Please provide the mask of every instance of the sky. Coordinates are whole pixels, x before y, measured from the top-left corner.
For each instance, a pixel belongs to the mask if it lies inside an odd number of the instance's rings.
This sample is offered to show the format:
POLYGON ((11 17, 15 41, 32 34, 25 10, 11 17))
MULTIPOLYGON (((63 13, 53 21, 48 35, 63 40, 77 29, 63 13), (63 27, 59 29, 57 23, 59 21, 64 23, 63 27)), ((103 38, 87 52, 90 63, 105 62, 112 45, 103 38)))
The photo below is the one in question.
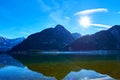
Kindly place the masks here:
POLYGON ((55 27, 57 24, 61 24, 62 25, 72 33, 77 32, 83 35, 90 34, 92 34, 101 30, 105 30, 110 28, 111 26, 120 24, 119 20, 120 18, 120 4, 119 6, 120 0, 0 0, 0 36, 6 37, 9 38, 26 37, 31 34, 42 31, 43 29, 51 27, 55 27))

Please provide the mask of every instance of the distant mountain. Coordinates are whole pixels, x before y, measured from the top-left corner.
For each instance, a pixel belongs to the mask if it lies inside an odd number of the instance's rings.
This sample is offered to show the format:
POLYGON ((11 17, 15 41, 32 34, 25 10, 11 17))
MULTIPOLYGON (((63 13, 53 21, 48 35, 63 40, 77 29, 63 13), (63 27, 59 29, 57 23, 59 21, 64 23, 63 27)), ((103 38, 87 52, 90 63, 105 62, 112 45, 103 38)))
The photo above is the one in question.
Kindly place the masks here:
POLYGON ((117 50, 115 49, 120 50, 120 25, 116 25, 111 28, 110 29, 101 31, 96 33, 92 35, 87 35, 80 38, 75 41, 69 45, 65 47, 65 50, 75 51, 86 50, 117 50))
POLYGON ((76 39, 80 38, 81 36, 81 34, 79 33, 72 33, 72 36, 76 39))
POLYGON ((93 70, 80 69, 82 70, 75 72, 76 71, 72 71, 64 77, 65 78, 61 80, 116 80, 108 75, 99 73, 93 70))
POLYGON ((0 37, 0 52, 4 52, 9 50, 18 44, 22 42, 25 38, 23 37, 13 39, 3 38, 5 37, 0 37))
POLYGON ((36 50, 47 51, 51 50, 49 51, 54 50, 59 50, 65 46, 69 44, 75 40, 70 32, 67 30, 61 25, 58 25, 54 28, 48 28, 42 31, 31 35, 21 43, 14 47, 11 51, 21 51, 36 50))
POLYGON ((11 66, 5 66, 7 67, 0 68, 0 76, 1 80, 58 80, 54 77, 48 76, 46 76, 41 73, 39 73, 35 71, 30 70, 29 68, 25 66, 25 67, 11 66))
POLYGON ((13 66, 24 67, 24 65, 20 62, 11 56, 7 54, 0 54, 0 68, 8 66, 13 66))

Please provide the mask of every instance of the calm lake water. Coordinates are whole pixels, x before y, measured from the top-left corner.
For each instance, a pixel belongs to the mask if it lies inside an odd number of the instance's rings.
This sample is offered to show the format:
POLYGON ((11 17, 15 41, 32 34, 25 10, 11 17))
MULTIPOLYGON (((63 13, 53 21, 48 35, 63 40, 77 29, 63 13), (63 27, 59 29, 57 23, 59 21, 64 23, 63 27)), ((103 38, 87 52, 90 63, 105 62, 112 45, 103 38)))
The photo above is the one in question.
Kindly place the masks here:
MULTIPOLYGON (((29 53, 22 55, 24 54, 12 55, 12 56, 22 64, 28 68, 18 68, 14 67, 17 65, 13 65, 11 64, 7 65, 7 70, 6 70, 6 66, 5 66, 3 71, 1 67, 0 74, 4 72, 5 74, 12 70, 13 70, 14 74, 16 70, 17 68, 18 72, 15 73, 19 73, 21 74, 16 74, 19 76, 25 75, 26 71, 26 74, 26 75, 31 74, 32 78, 33 79, 29 79, 30 76, 25 77, 25 76, 20 79, 29 80, 56 80, 54 79, 61 80, 99 80, 109 80, 120 79, 120 56, 119 52, 114 51, 110 52, 103 51, 105 52, 99 51, 100 52, 95 51, 91 52, 54 52, 54 53, 52 52, 36 53, 29 53), (42 77, 48 77, 46 78, 40 78, 38 77, 42 75, 42 77), (20 72, 21 70, 25 71, 25 72, 24 73, 24 74, 20 72), (8 71, 8 72, 5 73, 5 70, 8 71), (35 76, 36 74, 36 78, 35 76), (27 55, 28 54, 30 55, 27 55)), ((5 76, 3 76, 1 77, 0 75, 0 80, 10 80, 8 79, 1 79, 5 76)), ((18 80, 17 78, 16 76, 16 80, 18 80)), ((10 74, 6 75, 9 76, 9 75, 10 74)), ((11 74, 10 76, 12 76, 11 74)))

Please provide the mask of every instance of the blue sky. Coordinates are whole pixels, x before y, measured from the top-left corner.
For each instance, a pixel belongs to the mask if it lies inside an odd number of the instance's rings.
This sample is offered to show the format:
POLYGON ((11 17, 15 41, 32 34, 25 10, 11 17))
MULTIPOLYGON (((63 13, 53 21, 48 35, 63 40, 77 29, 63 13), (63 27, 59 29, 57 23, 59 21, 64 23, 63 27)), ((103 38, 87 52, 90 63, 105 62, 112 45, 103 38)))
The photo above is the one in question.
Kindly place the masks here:
POLYGON ((31 34, 37 32, 39 32, 44 29, 49 27, 53 27, 58 24, 60 24, 62 25, 71 32, 78 32, 82 34, 83 35, 88 34, 92 34, 101 30, 107 29, 114 25, 119 24, 120 24, 119 20, 120 18, 120 4, 119 6, 120 1, 118 0, 76 0, 0 0, 0 36, 3 36, 8 38, 25 37, 26 37, 31 34), (90 24, 87 28, 80 24, 79 20, 84 17, 84 16, 88 16, 86 17, 90 18, 90 24))

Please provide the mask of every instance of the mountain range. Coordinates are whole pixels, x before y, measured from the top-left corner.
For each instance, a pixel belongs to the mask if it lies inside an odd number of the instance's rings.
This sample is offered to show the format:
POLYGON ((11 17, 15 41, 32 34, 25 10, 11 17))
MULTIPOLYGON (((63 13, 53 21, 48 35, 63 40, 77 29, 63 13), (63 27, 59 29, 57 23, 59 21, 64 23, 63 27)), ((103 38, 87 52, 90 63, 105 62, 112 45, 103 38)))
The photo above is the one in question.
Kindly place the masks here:
POLYGON ((40 32, 35 33, 30 35, 31 36, 26 37, 28 38, 26 39, 21 43, 14 47, 13 47, 11 51, 26 51, 33 50, 38 51, 36 50, 45 51, 53 51, 60 50, 67 45, 71 43, 75 40, 76 40, 76 37, 72 37, 74 36, 66 29, 61 25, 56 25, 56 27, 54 28, 49 28, 45 29, 40 32))
POLYGON ((40 51, 77 51, 86 50, 84 51, 89 50, 120 50, 120 25, 116 25, 112 27, 107 30, 103 30, 98 32, 94 34, 82 36, 78 33, 70 33, 66 28, 61 25, 58 25, 53 28, 49 28, 45 29, 40 32, 35 33, 28 36, 24 41, 17 45, 12 48, 13 49, 9 51, 11 52, 18 51, 27 51, 31 50, 40 51))
POLYGON ((87 35, 82 37, 78 39, 72 43, 68 45, 64 48, 66 51, 74 51, 89 50, 120 50, 120 25, 116 25, 112 27, 107 30, 103 30, 94 34, 90 35, 87 35))
POLYGON ((3 38, 5 37, 0 37, 0 52, 4 52, 9 50, 18 44, 22 42, 25 38, 23 37, 13 39, 3 38))

